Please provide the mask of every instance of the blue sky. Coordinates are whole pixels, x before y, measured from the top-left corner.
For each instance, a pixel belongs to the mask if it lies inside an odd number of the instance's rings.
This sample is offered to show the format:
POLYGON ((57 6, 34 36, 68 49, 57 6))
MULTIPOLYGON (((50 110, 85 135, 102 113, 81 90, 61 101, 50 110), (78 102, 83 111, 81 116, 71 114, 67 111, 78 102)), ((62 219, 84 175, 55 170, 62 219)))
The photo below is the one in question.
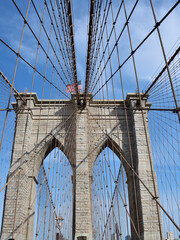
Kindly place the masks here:
MULTIPOLYGON (((72 6, 74 27, 75 41, 77 67, 79 80, 82 80, 84 87, 86 65, 87 45, 88 37, 89 1, 79 0, 72 0, 72 6)), ((157 34, 155 32, 135 55, 137 70, 140 81, 141 89, 149 82, 151 78, 162 62, 163 58, 158 39, 157 34)), ((23 23, 22 19, 11 1, 4 1, 0 4, 2 9, 0 19, 1 38, 4 40, 17 51, 18 49, 23 23)), ((140 2, 130 22, 130 28, 132 37, 133 47, 135 48, 138 44, 154 26, 152 15, 148 1, 140 1, 140 2)), ((167 55, 180 36, 180 30, 179 25, 180 21, 179 6, 176 9, 160 27, 160 30, 167 55)), ((32 76, 32 70, 28 67, 20 59, 15 80, 15 87, 20 91, 24 91, 25 87, 30 91, 32 76)), ((3 72, 12 80, 16 57, 14 54, 1 43, 0 48, 0 65, 3 72)), ((26 26, 21 52, 22 56, 33 64, 35 60, 35 55, 37 44, 26 26)), ((135 91, 136 89, 133 67, 132 66, 132 61, 128 61, 122 69, 122 73, 126 92, 135 91)), ((173 5, 177 1, 163 0, 161 1, 154 1, 155 9, 157 15, 157 19, 160 20, 164 15, 173 5)), ((127 39, 127 35, 124 35, 120 48, 122 61, 130 52, 129 44, 127 39)), ((34 13, 30 7, 28 19, 34 31, 38 34, 39 25, 34 13)), ((39 51, 38 66, 42 73, 45 72, 43 68, 45 59, 42 52, 39 51)), ((38 96, 41 97, 39 88, 42 84, 40 77, 36 75, 34 90, 35 91, 39 92, 38 96)), ((24 14, 27 6, 27 0, 23 1, 17 1, 18 5, 24 14)), ((127 1, 127 11, 132 8, 133 1, 127 1)), ((49 85, 45 84, 45 98, 48 98, 48 89, 49 85)), ((119 92, 118 85, 119 81, 115 79, 115 92, 119 92)), ((117 10, 119 1, 115 0, 113 3, 115 11, 117 10)), ((38 4, 40 13, 42 12, 41 1, 39 1, 38 4)), ((44 46, 48 46, 44 39, 45 37, 43 34, 42 39, 44 46)), ((49 79, 51 74, 46 74, 49 79)), ((64 87, 62 90, 65 91, 64 87)))
MULTIPOLYGON (((141 86, 141 90, 149 82, 163 60, 163 58, 158 39, 156 31, 143 46, 139 49, 135 55, 136 64, 137 66, 138 76, 140 80, 141 86)), ((74 20, 75 38, 76 50, 77 62, 78 74, 79 78, 84 79, 85 77, 85 70, 87 46, 88 32, 88 18, 89 18, 87 6, 85 3, 89 1, 73 1, 72 4, 74 12, 74 20)), ((154 26, 154 22, 148 1, 140 1, 140 2, 130 22, 130 27, 132 39, 134 49, 138 44, 154 26)), ((180 24, 180 17, 179 13, 180 9, 179 6, 161 26, 160 29, 166 53, 168 54, 175 42, 179 39, 180 35, 179 22, 180 24)), ((127 91, 135 91, 136 87, 135 82, 135 78, 132 63, 132 61, 129 61, 122 70, 123 77, 125 88, 127 91)), ((154 1, 157 18, 159 20, 163 17, 167 10, 171 8, 175 1, 167 1, 154 1)), ((121 54, 120 59, 127 57, 130 52, 129 43, 126 35, 124 34, 122 45, 120 45, 121 54)), ((127 8, 131 9, 135 1, 127 1, 127 8)), ((118 7, 118 1, 113 1, 115 12, 118 7)), ((119 91, 118 86, 116 86, 114 91, 119 91)))

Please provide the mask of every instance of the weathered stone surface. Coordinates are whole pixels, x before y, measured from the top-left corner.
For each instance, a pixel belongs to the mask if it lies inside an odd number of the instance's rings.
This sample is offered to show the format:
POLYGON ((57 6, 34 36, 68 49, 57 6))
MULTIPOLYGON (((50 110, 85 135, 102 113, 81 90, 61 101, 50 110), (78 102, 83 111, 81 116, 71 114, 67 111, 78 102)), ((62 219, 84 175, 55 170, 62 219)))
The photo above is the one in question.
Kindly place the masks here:
MULTIPOLYGON (((55 101, 38 100, 36 94, 22 94, 27 100, 27 105, 17 112, 16 128, 12 158, 12 162, 9 174, 9 179, 12 175, 16 175, 7 187, 1 240, 12 238, 13 231, 15 240, 33 240, 33 231, 34 221, 35 203, 33 200, 36 193, 36 181, 42 162, 45 158, 56 146, 60 148, 70 161, 73 171, 73 191, 72 195, 73 201, 73 239, 77 240, 84 236, 88 240, 92 240, 92 214, 91 201, 93 201, 91 191, 92 178, 91 173, 95 160, 105 147, 109 147, 115 152, 122 162, 126 172, 128 186, 130 214, 136 228, 139 229, 141 239, 147 240, 156 239, 160 239, 161 217, 160 212, 155 202, 139 180, 133 173, 130 167, 132 164, 136 172, 152 193, 158 197, 158 191, 156 178, 153 166, 148 127, 147 116, 147 111, 141 111, 128 109, 126 117, 123 107, 123 100, 111 101, 92 101, 87 105, 85 109, 77 109, 76 104, 76 97, 72 96, 72 101, 63 100, 55 101), (17 174, 17 168, 22 165, 21 169, 17 174), (126 118, 129 120, 127 125, 126 118)), ((137 99, 136 94, 128 94, 126 101, 128 107, 136 108, 137 99)), ((133 240, 138 239, 131 225, 131 234, 133 240)), ((144 99, 142 104, 147 107, 150 106, 144 99)), ((17 98, 18 105, 21 100, 17 98)))

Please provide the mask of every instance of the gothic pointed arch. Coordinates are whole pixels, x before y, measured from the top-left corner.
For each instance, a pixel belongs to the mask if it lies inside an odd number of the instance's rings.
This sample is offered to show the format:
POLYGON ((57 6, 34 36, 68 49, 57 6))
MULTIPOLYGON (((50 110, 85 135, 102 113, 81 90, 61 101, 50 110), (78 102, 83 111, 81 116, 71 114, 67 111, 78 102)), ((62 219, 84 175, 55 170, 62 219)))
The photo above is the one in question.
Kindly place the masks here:
POLYGON ((116 155, 122 163, 123 166, 125 170, 126 174, 128 174, 130 168, 129 165, 130 167, 130 162, 129 157, 127 157, 117 141, 118 140, 112 139, 109 135, 106 140, 102 142, 98 149, 95 161, 98 157, 106 147, 110 148, 116 155))
POLYGON ((61 142, 60 143, 59 139, 53 136, 51 136, 45 140, 41 141, 36 148, 37 153, 35 158, 35 174, 36 178, 37 178, 40 168, 43 162, 46 158, 56 147, 63 152, 63 153, 69 161, 72 167, 72 162, 71 157, 67 148, 67 146, 61 142))
POLYGON ((71 164, 65 153, 64 146, 56 139, 54 138, 49 141, 47 145, 44 149, 44 157, 41 163, 37 179, 36 193, 37 195, 36 200, 34 222, 34 234, 37 240, 44 239, 54 239, 58 236, 62 235, 64 239, 69 239, 72 237, 71 235, 72 223, 73 206, 72 201, 73 190, 72 177, 73 173, 71 164), (67 186, 67 182, 69 183, 67 186))

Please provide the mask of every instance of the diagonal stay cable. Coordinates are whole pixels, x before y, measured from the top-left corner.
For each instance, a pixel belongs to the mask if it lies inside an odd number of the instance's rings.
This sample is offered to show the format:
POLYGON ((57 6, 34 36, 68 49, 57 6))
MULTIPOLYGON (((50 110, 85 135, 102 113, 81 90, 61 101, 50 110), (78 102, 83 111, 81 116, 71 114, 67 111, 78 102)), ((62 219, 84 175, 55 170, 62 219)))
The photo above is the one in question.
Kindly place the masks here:
POLYGON ((71 98, 69 97, 62 91, 56 86, 48 79, 38 70, 36 69, 38 68, 35 68, 17 52, 9 45, 4 41, 5 40, 0 39, 1 42, 7 47, 15 54, 19 56, 20 59, 21 57, 21 61, 22 60, 30 67, 34 70, 44 79, 51 85, 60 92, 66 97, 69 99, 71 98))
MULTIPOLYGON (((141 179, 138 174, 127 160, 119 150, 113 143, 111 140, 110 136, 113 132, 118 126, 120 124, 116 124, 116 125, 109 133, 105 133, 103 129, 97 124, 100 129, 101 130, 104 137, 103 139, 101 138, 100 144, 97 145, 92 150, 86 157, 87 158, 93 151, 99 147, 101 143, 102 143, 106 140, 104 139, 109 139, 113 145, 113 146, 120 155, 121 156, 123 160, 132 171, 134 174, 142 184, 147 191, 151 196, 152 198, 158 205, 170 220, 179 231, 180 231, 180 227, 178 226, 174 220, 168 213, 160 203, 151 191, 141 179)), ((79 165, 81 164, 80 162, 79 165)), ((82 161, 84 161, 83 159, 82 161)))
MULTIPOLYGON (((124 65, 132 56, 144 43, 152 34, 157 28, 157 25, 154 26, 154 27, 149 33, 140 43, 130 54, 124 61, 121 65, 118 66, 118 67, 113 73, 105 82, 98 90, 94 93, 92 98, 97 95, 97 94, 111 79, 124 65)), ((177 7, 180 2, 180 0, 178 0, 174 5, 164 16, 158 23, 158 26, 160 26, 164 20, 168 17, 173 10, 177 7)), ((107 59, 109 59, 113 52, 113 50, 114 48, 115 49, 115 45, 111 52, 109 58, 107 59)), ((107 65, 108 61, 107 61, 103 69, 104 69, 105 69, 106 65, 107 65)), ((103 72, 103 70, 102 70, 100 74, 101 76, 103 72)), ((97 84, 98 79, 96 82, 96 86, 97 84)), ((93 87, 93 91, 94 89, 96 87, 93 87)))

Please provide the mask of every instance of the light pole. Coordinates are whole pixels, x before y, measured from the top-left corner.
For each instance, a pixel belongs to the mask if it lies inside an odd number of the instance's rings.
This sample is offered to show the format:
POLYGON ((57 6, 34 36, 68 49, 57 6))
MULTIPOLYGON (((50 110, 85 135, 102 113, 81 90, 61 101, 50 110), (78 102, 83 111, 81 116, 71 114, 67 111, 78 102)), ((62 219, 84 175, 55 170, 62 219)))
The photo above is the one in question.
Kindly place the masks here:
POLYGON ((59 231, 58 232, 56 235, 56 240, 63 240, 63 236, 61 232, 62 227, 62 223, 64 220, 59 211, 59 217, 58 215, 56 219, 57 225, 57 227, 59 231))

